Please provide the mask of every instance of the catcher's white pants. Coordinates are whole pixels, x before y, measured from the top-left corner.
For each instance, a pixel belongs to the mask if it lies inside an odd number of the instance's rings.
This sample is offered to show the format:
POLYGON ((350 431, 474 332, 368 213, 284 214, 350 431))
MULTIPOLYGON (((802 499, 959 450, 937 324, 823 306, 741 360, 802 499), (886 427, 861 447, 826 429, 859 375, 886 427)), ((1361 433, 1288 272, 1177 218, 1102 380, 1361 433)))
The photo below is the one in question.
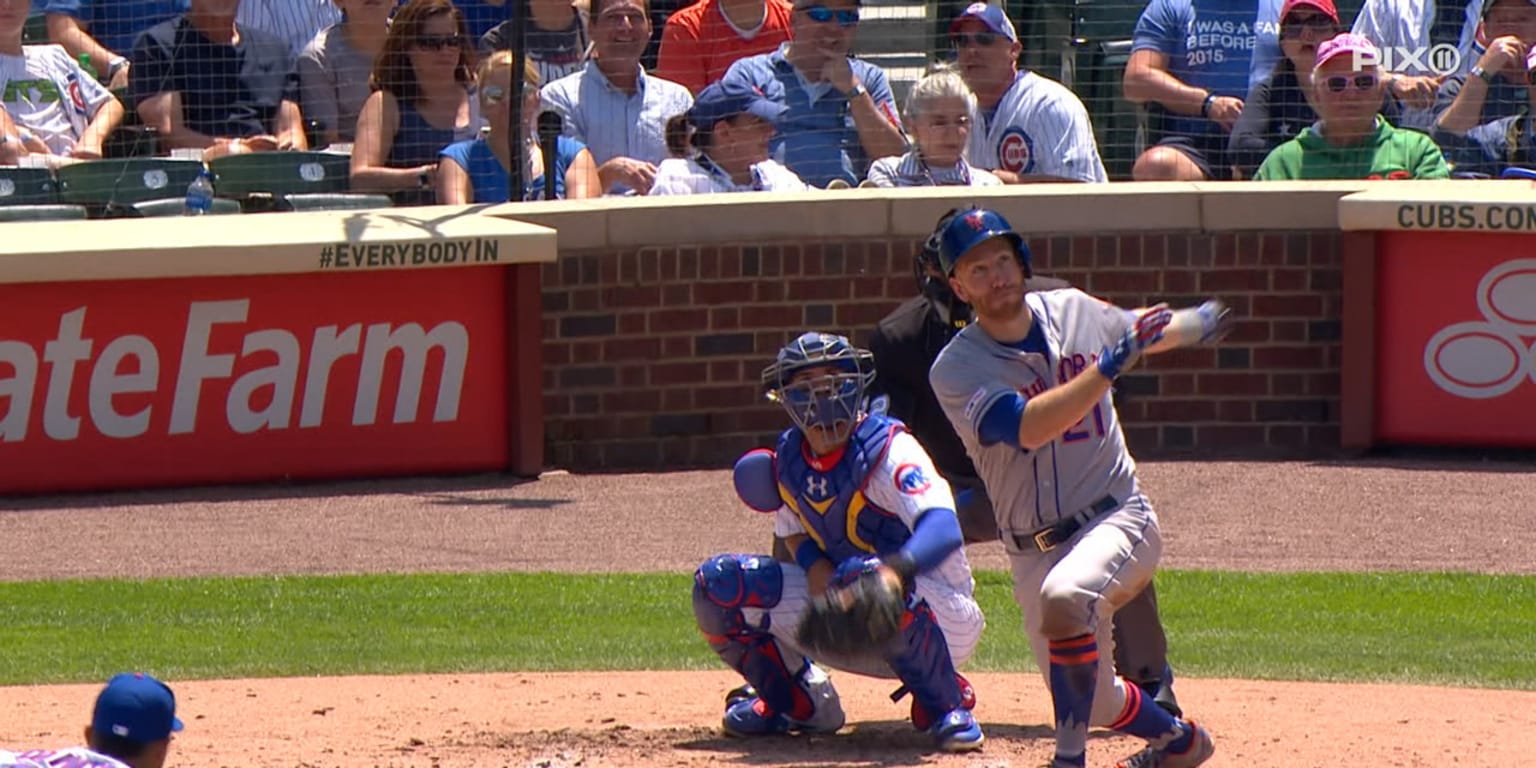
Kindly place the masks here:
MULTIPOLYGON (((915 580, 915 593, 928 603, 945 637, 953 662, 957 668, 971 656, 985 627, 984 616, 971 591, 958 589, 943 581, 927 575, 919 575, 915 580)), ((806 655, 794 642, 799 623, 810 599, 806 574, 798 565, 781 562, 783 577, 782 595, 778 605, 770 609, 742 608, 745 620, 751 626, 768 631, 775 637, 791 670, 795 670, 806 655)), ((881 656, 872 655, 852 658, 827 658, 824 654, 813 657, 817 663, 848 672, 879 678, 895 679, 896 675, 881 656)))
POLYGON ((1138 493, 1122 507, 1105 515, 1050 552, 1042 553, 1034 549, 1009 553, 1016 603, 1021 607, 1034 658, 1049 689, 1049 641, 1094 632, 1100 657, 1090 725, 1106 726, 1118 719, 1126 704, 1125 682, 1114 671, 1113 613, 1140 592, 1151 581, 1163 549, 1158 520, 1147 497, 1138 493))

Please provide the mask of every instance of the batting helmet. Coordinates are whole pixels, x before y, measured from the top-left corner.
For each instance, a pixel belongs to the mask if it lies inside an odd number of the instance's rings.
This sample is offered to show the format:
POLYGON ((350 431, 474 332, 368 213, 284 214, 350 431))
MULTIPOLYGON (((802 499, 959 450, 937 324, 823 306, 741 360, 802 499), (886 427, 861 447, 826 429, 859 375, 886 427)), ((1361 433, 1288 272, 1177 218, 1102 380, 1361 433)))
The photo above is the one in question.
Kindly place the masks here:
POLYGON ((844 336, 807 331, 780 350, 773 363, 764 368, 762 375, 763 388, 768 399, 782 405, 799 428, 807 430, 814 426, 822 426, 837 440, 845 439, 865 412, 865 394, 875 375, 873 354, 868 351, 856 348, 844 336), (836 368, 836 373, 795 381, 795 375, 800 371, 824 366, 836 368))
POLYGON ((977 245, 994 237, 1006 237, 1013 245, 1026 278, 1032 275, 1032 257, 1027 245, 1002 215, 993 210, 976 207, 960 211, 946 222, 939 231, 939 265, 944 274, 951 275, 957 262, 964 254, 977 245))

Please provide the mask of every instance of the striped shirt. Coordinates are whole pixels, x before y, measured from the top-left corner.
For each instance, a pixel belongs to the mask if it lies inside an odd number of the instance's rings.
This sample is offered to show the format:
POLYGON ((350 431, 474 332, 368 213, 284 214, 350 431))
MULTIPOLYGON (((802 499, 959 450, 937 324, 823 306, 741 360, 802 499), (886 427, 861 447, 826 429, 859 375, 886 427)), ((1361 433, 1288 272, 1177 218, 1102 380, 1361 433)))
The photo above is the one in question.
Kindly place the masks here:
POLYGON ((628 94, 613 85, 593 61, 580 71, 545 86, 540 90, 544 107, 558 112, 563 119, 564 134, 585 143, 598 166, 618 156, 658 164, 669 156, 665 141, 665 124, 670 117, 686 112, 693 104, 692 94, 679 84, 640 72, 635 93, 628 94))
POLYGON ((932 168, 922 158, 918 151, 914 150, 903 155, 881 158, 872 163, 868 173, 868 180, 876 187, 968 186, 1000 186, 1004 183, 995 175, 985 170, 971 166, 962 159, 952 166, 932 168))
POLYGON ((341 22, 342 18, 340 10, 329 0, 241 0, 236 17, 237 23, 244 27, 262 30, 283 40, 289 47, 296 58, 305 48, 321 31, 341 22))

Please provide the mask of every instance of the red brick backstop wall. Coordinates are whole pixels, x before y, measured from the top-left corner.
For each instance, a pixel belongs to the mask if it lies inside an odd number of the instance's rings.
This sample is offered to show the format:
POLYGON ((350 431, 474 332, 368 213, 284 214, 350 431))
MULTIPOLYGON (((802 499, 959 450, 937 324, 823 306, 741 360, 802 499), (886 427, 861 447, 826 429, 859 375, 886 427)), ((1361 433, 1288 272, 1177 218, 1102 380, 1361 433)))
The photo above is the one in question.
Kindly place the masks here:
MULTIPOLYGON (((919 242, 889 239, 868 241, 772 242, 562 253, 558 261, 543 268, 544 401, 546 412, 546 465, 585 471, 727 466, 743 451, 763 444, 789 423, 780 408, 763 400, 757 389, 759 372, 783 343, 804 330, 838 331, 862 343, 880 317, 916 291, 911 264, 919 242)), ((1264 234, 1139 233, 1121 236, 1029 238, 1036 269, 1126 307, 1164 300, 1178 307, 1219 295, 1244 318, 1222 349, 1182 350, 1153 358, 1120 380, 1116 396, 1131 448, 1138 456, 1259 454, 1326 455, 1339 449, 1341 232, 1264 234)))

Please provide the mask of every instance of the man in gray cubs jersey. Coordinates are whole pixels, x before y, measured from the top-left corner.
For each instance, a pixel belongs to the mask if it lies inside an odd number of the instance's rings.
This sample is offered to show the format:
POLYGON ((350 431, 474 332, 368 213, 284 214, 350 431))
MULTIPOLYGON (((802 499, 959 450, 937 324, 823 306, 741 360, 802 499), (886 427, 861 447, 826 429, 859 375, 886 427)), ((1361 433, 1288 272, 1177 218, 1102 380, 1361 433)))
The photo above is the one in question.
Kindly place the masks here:
POLYGON ((977 97, 979 112, 966 149, 966 159, 973 165, 990 171, 1008 183, 1018 183, 1022 177, 1041 176, 1087 182, 1105 182, 1107 178, 1086 108, 1073 92, 1058 82, 1032 72, 1019 72, 1017 61, 1022 48, 1014 26, 1001 9, 980 1, 967 7, 951 24, 950 39, 956 51, 959 72, 977 97))
POLYGON ((1055 714, 1056 750, 1052 768, 1084 768, 1088 726, 1103 726, 1145 739, 1149 749, 1134 759, 1167 768, 1195 768, 1215 752, 1208 731, 1143 699, 1141 689, 1116 675, 1111 664, 1099 664, 1099 648, 1112 649, 1112 614, 1150 582, 1163 549, 1156 514, 1140 490, 1111 399, 1111 383, 1144 354, 1221 340, 1230 328, 1230 313, 1218 300, 1176 312, 1161 304, 1144 311, 1126 311, 1073 289, 1024 294, 1024 280, 1030 273, 1030 254, 1021 237, 994 211, 973 208, 954 217, 941 233, 940 262, 957 297, 971 305, 977 321, 958 333, 933 364, 929 377, 942 408, 964 443, 994 503, 994 508, 1034 655, 1051 691, 1055 714))

